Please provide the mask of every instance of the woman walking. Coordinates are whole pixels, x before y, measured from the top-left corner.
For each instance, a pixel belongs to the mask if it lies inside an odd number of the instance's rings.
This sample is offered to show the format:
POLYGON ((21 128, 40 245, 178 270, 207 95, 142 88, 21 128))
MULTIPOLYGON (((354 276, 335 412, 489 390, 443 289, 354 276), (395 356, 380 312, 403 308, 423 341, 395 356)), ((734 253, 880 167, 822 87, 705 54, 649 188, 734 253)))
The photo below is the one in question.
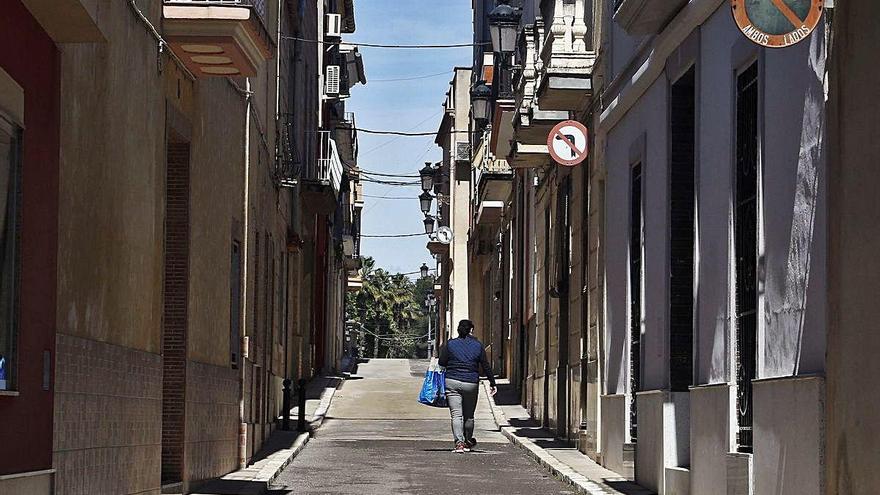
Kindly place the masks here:
POLYGON ((480 366, 490 383, 492 396, 497 392, 494 376, 483 346, 479 340, 470 335, 475 325, 469 320, 461 320, 458 326, 458 338, 449 340, 440 350, 439 365, 446 367, 446 395, 450 410, 455 447, 453 452, 458 453, 468 452, 477 444, 474 435, 474 416, 479 392, 480 366))

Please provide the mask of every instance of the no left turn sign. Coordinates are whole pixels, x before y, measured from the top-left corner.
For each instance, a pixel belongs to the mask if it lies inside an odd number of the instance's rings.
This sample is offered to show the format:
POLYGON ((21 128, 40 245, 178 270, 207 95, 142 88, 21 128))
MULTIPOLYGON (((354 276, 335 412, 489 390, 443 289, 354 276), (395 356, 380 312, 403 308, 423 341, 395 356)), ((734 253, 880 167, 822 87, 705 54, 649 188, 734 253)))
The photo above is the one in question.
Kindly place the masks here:
POLYGON ((567 120, 555 126, 548 137, 548 149, 553 159, 558 163, 565 166, 575 166, 583 162, 588 157, 588 129, 582 124, 575 121, 567 120))

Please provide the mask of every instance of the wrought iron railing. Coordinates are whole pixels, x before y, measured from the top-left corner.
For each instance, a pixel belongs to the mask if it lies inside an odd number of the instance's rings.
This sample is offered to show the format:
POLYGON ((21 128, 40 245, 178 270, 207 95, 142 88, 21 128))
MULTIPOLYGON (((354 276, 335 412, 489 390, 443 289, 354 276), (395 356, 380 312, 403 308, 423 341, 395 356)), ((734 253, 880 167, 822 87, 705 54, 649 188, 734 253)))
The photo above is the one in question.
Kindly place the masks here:
POLYGON ((266 0, 164 0, 164 4, 196 4, 210 6, 210 5, 225 6, 236 6, 249 7, 253 9, 265 26, 267 22, 267 7, 266 0))
POLYGON ((278 150, 276 159, 274 175, 277 183, 283 186, 295 184, 302 167, 302 158, 296 137, 295 130, 295 124, 296 118, 294 114, 286 113, 279 116, 278 127, 278 150))

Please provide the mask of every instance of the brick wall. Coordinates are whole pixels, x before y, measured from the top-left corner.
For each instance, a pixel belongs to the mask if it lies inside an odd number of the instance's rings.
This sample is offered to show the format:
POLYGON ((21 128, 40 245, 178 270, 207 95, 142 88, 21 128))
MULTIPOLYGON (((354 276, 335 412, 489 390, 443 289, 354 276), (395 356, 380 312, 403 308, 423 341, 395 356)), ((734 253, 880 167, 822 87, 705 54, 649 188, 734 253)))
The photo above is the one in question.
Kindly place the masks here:
POLYGON ((221 476, 238 468, 239 399, 241 374, 239 370, 200 363, 188 362, 187 367, 186 414, 186 462, 187 480, 198 481, 221 476))
POLYGON ((155 354, 57 333, 56 387, 54 425, 53 465, 57 470, 55 491, 56 495, 160 493, 160 476, 162 385, 162 358, 155 354))
POLYGON ((169 143, 167 157, 166 191, 165 252, 163 328, 162 348, 163 360, 162 445, 162 483, 182 481, 184 469, 184 452, 186 417, 186 370, 188 310, 189 248, 189 202, 190 188, 189 143, 169 143))

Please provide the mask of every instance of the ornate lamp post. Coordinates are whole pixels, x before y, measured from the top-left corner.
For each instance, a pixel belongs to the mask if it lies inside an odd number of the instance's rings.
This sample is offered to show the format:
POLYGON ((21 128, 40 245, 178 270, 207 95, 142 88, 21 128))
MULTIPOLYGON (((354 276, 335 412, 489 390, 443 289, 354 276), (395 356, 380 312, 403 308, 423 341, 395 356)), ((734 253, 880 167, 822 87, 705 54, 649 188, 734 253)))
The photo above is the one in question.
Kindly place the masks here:
POLYGON ((504 55, 509 55, 515 51, 518 31, 522 13, 517 9, 509 5, 509 0, 499 0, 498 4, 488 16, 493 47, 494 52, 504 55))
POLYGON ((421 278, 427 278, 429 274, 429 268, 426 263, 423 263, 423 264, 420 269, 420 272, 421 278))
POLYGON ((421 186, 424 192, 430 192, 434 188, 435 174, 436 170, 435 169, 430 162, 426 162, 425 168, 421 169, 419 173, 421 178, 421 186))
POLYGON ((432 215, 426 215, 424 221, 424 225, 426 234, 431 235, 434 233, 434 229, 435 219, 432 215))
POLYGON ((432 204, 434 198, 429 192, 425 192, 419 196, 421 210, 426 216, 430 212, 432 204))
POLYGON ((478 124, 485 125, 489 119, 489 115, 490 101, 492 97, 492 89, 483 81, 478 81, 471 90, 471 97, 473 117, 478 124))

